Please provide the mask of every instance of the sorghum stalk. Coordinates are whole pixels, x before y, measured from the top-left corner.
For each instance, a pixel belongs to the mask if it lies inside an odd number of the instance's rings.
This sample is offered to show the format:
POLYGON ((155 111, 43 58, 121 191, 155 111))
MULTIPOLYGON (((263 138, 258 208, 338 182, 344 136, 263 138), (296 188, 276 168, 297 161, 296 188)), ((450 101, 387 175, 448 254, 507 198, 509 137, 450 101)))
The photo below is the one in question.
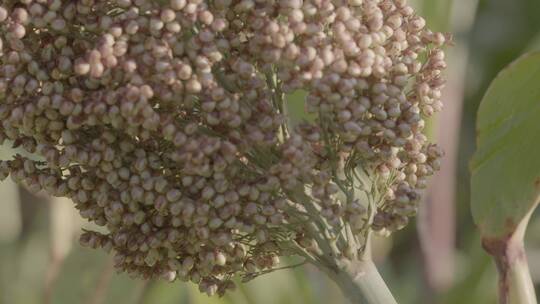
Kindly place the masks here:
POLYGON ((329 271, 326 272, 340 288, 348 299, 353 303, 380 304, 393 304, 397 303, 382 277, 379 273, 373 261, 368 260, 366 261, 347 262, 345 268, 341 269, 337 272, 329 271))
POLYGON ((417 210, 417 204, 428 177, 438 170, 441 151, 423 135, 424 118, 439 110, 445 63, 443 50, 447 36, 425 29, 425 21, 403 0, 169 0, 50 1, 24 0, 3 2, 0 8, 0 139, 29 152, 33 157, 18 156, 0 163, 0 178, 8 176, 32 190, 71 198, 82 217, 106 229, 106 234, 86 230, 81 237, 82 245, 114 252, 115 267, 136 277, 191 281, 209 295, 222 294, 234 287, 233 278, 240 276, 246 281, 279 268, 280 256, 297 255, 325 270, 354 298, 362 296, 379 301, 376 291, 387 291, 370 261, 363 261, 371 232, 387 235, 404 227, 417 210), (287 94, 301 91, 308 93, 303 105, 316 119, 292 126, 287 118, 287 94))
POLYGON ((353 303, 382 304, 390 304, 397 303, 388 287, 378 271, 376 266, 372 260, 370 245, 364 249, 362 256, 342 257, 336 258, 331 265, 319 264, 315 266, 327 274, 338 286, 349 300, 353 303))
POLYGON ((522 255, 512 260, 507 271, 507 276, 505 279, 508 286, 503 288, 508 288, 507 293, 503 292, 500 294, 503 296, 507 296, 507 299, 503 299, 500 303, 519 304, 536 304, 537 302, 534 285, 532 281, 530 272, 527 260, 524 254, 524 248, 521 246, 522 255))
POLYGON ((534 285, 531 277, 524 245, 524 238, 527 226, 531 216, 536 208, 532 208, 528 215, 519 224, 513 234, 505 238, 496 240, 484 239, 483 244, 488 253, 492 255, 496 263, 499 274, 499 303, 504 304, 536 304, 537 302, 534 285))

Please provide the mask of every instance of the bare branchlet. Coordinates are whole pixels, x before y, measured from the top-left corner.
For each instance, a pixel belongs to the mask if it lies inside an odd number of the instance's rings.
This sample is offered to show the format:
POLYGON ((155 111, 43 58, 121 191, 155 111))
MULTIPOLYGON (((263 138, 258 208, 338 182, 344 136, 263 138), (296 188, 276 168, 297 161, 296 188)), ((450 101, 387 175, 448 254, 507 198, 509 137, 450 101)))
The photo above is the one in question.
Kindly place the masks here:
POLYGON ((0 178, 10 177, 30 189, 72 199, 81 216, 109 231, 105 234, 87 231, 80 236, 82 245, 114 252, 116 268, 139 277, 190 280, 209 294, 221 294, 235 286, 231 279, 239 275, 249 279, 277 268, 281 256, 298 255, 313 263, 329 263, 330 257, 342 256, 351 259, 363 253, 370 230, 385 234, 401 229, 416 212, 420 193, 439 164, 440 150, 423 136, 424 119, 441 109, 440 97, 443 80, 445 35, 427 30, 424 22, 404 0, 180 0, 162 1, 140 0, 47 0, 3 1, 0 8, 0 137, 38 157, 28 158, 20 155, 0 163, 0 178), (288 93, 306 91, 305 109, 317 118, 292 127, 287 118, 288 93))

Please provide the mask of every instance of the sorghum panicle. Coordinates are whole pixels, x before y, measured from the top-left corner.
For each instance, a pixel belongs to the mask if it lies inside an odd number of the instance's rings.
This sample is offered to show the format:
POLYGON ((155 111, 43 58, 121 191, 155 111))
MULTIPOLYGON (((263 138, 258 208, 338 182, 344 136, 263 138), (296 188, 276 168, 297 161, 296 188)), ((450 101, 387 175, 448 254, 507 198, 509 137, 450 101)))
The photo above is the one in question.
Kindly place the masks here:
POLYGON ((177 0, 166 1, 134 0, 4 0, 0 6, 0 137, 38 157, 30 158, 19 155, 0 163, 0 178, 10 177, 33 190, 71 198, 83 218, 107 228, 108 234, 86 231, 81 237, 82 245, 114 251, 116 268, 144 278, 160 277, 194 281, 207 294, 222 293, 235 286, 230 279, 237 275, 251 276, 276 267, 280 256, 303 253, 307 256, 320 256, 320 239, 313 233, 322 226, 305 224, 312 219, 330 227, 326 235, 335 233, 340 254, 351 255, 340 233, 346 230, 361 244, 368 228, 385 234, 402 228, 416 211, 421 189, 426 186, 426 178, 438 169, 441 153, 422 133, 425 118, 440 110, 445 35, 425 29, 425 23, 404 0, 177 0), (292 127, 287 117, 288 93, 306 91, 305 109, 317 118, 292 127), (367 201, 356 197, 363 190, 367 201))

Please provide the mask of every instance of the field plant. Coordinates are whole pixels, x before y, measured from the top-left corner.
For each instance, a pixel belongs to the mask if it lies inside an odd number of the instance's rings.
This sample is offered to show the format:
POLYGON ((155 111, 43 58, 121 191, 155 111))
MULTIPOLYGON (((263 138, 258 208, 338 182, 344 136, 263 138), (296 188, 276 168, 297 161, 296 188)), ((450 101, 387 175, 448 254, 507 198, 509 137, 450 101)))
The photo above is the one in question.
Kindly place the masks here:
POLYGON ((354 303, 396 303, 371 259, 370 235, 389 235, 405 227, 415 213, 428 177, 439 169, 442 152, 424 136, 425 119, 440 110, 445 56, 442 50, 450 37, 426 28, 426 22, 403 0, 106 0, 3 0, 0 6, 0 139, 25 152, 0 162, 0 178, 9 177, 33 191, 71 199, 83 218, 103 228, 82 233, 81 245, 112 252, 116 269, 142 279, 160 278, 192 282, 209 295, 222 295, 234 288, 238 278, 245 282, 281 268, 311 263, 332 278, 354 303), (294 119, 288 112, 291 94, 304 94, 305 119, 294 119), (282 257, 295 257, 300 263, 281 265, 282 257))

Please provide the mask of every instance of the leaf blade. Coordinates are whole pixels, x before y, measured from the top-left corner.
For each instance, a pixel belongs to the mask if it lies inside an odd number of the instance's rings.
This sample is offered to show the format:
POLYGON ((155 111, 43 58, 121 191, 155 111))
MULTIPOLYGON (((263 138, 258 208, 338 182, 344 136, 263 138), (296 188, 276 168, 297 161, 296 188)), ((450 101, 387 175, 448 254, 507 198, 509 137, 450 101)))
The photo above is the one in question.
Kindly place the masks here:
POLYGON ((521 57, 500 73, 492 83, 480 105, 477 126, 477 141, 478 147, 471 164, 472 210, 473 217, 481 232, 484 239, 505 237, 514 233, 518 225, 537 204, 540 193, 540 146, 540 52, 534 52, 521 57))

